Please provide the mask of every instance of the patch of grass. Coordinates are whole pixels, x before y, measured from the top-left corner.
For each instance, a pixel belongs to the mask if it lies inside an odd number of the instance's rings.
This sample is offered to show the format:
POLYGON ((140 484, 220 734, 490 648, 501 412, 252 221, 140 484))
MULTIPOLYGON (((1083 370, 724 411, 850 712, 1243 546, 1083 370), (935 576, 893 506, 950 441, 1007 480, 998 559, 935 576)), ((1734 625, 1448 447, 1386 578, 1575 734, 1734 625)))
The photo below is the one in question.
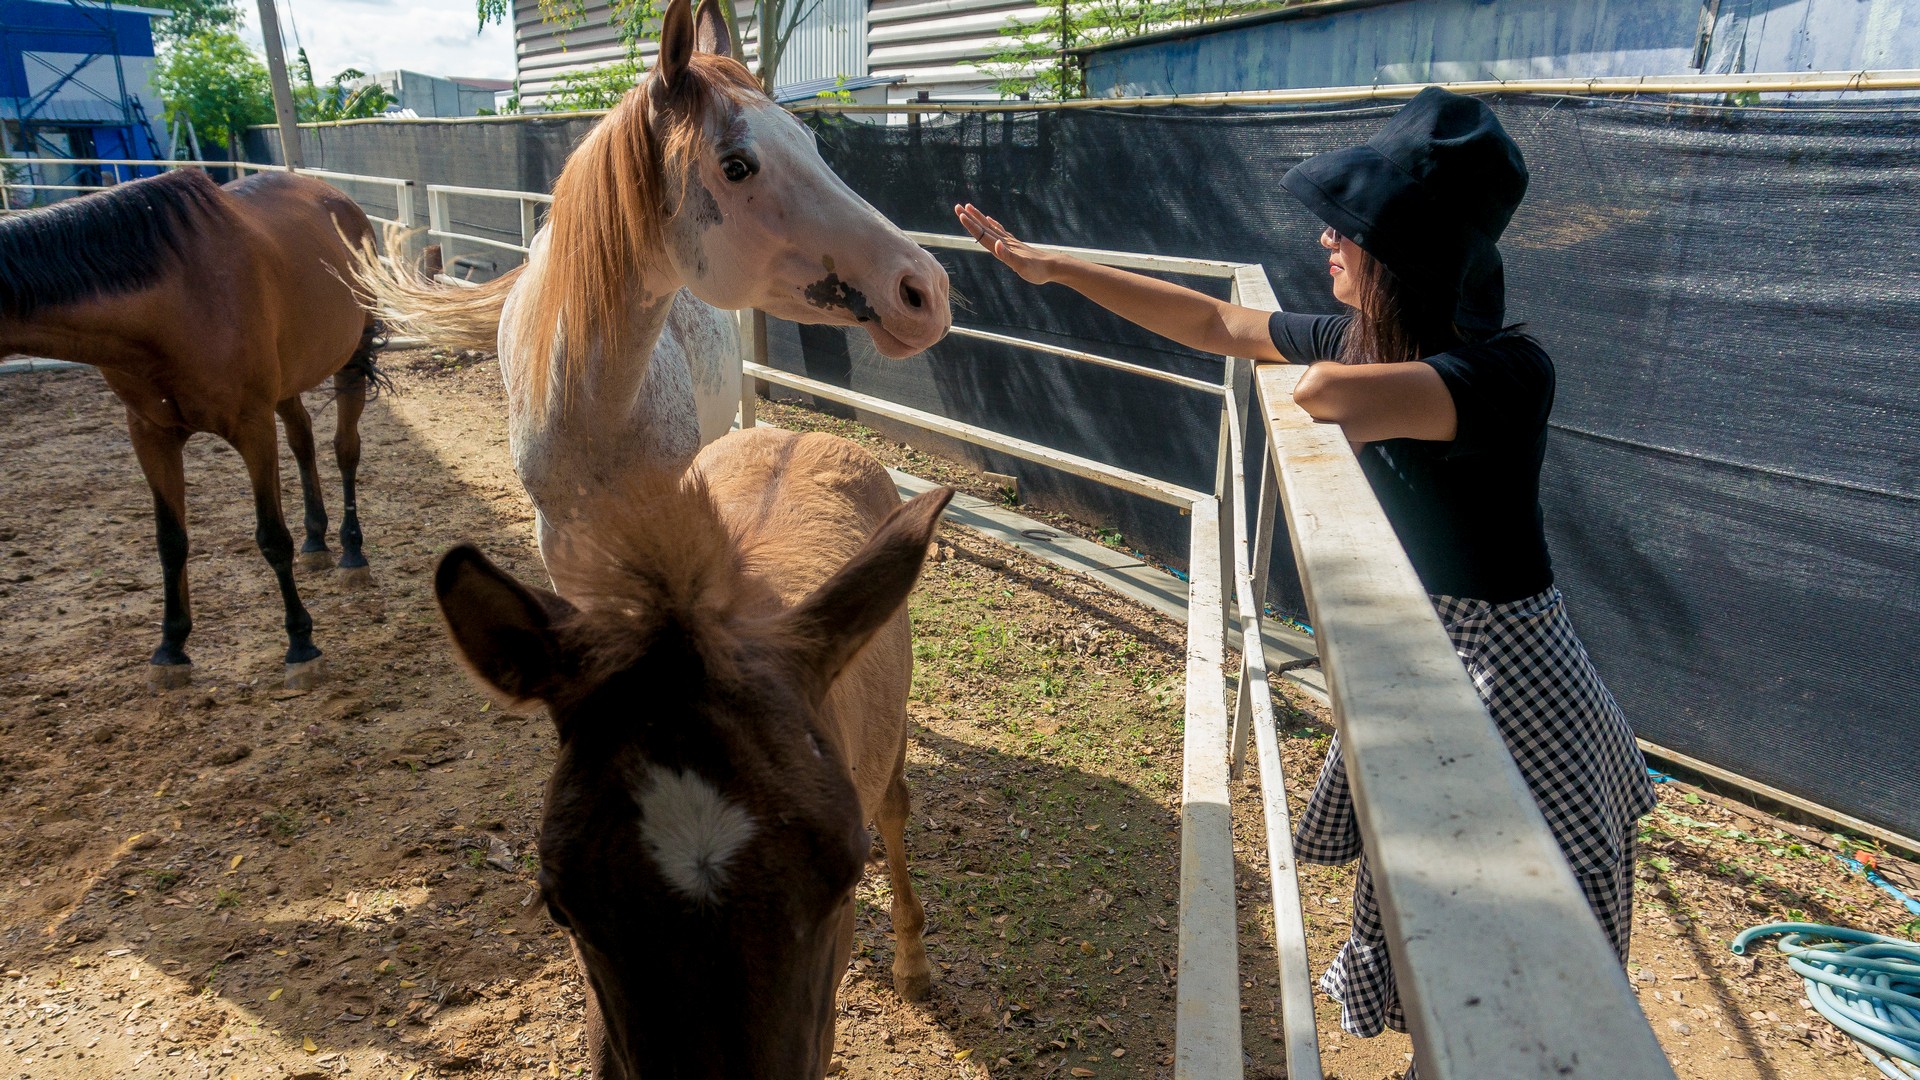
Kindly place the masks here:
POLYGON ((215 905, 216 909, 234 908, 240 905, 240 896, 237 890, 229 887, 221 887, 216 890, 215 905))
POLYGON ((184 875, 184 871, 177 868, 166 868, 145 871, 156 890, 163 891, 171 889, 184 875))
POLYGON ((275 810, 266 812, 261 815, 261 823, 271 835, 283 839, 290 839, 299 834, 303 826, 300 817, 295 812, 275 810))

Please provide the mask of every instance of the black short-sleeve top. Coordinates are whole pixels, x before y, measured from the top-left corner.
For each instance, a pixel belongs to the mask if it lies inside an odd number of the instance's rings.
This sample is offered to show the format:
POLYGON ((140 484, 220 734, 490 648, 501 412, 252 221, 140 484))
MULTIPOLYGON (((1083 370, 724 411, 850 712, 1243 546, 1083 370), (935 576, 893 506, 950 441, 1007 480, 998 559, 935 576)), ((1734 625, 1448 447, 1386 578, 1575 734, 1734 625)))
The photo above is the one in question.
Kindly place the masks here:
MULTIPOLYGON (((1368 444, 1360 454, 1361 465, 1428 593, 1503 603, 1541 593, 1554 582, 1537 491, 1555 385, 1554 367, 1543 349, 1526 334, 1508 333, 1419 360, 1435 369, 1451 393, 1459 422, 1451 443, 1397 438, 1368 444)), ((1270 318, 1270 335, 1281 355, 1294 364, 1336 359, 1352 315, 1315 316, 1276 312, 1270 318)))

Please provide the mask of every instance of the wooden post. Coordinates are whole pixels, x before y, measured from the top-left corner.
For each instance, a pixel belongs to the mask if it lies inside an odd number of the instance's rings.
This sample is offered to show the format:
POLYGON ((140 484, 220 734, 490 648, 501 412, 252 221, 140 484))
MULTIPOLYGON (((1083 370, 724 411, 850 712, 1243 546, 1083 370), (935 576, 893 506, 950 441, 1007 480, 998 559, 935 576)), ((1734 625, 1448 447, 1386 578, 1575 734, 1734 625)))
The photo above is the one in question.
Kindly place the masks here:
POLYGON ((291 91, 274 0, 257 0, 264 43, 267 54, 271 85, 285 163, 291 171, 305 168, 295 106, 291 91))

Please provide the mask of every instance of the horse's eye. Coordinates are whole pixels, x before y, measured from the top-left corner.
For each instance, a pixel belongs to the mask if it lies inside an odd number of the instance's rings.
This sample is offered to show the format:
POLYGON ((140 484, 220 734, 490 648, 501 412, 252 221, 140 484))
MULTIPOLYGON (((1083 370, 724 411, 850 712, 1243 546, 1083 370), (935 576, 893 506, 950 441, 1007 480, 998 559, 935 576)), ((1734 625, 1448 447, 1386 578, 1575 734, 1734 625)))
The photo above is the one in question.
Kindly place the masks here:
POLYGON ((757 165, 749 158, 741 154, 732 154, 723 159, 721 166, 725 178, 732 183, 740 183, 757 173, 757 165))

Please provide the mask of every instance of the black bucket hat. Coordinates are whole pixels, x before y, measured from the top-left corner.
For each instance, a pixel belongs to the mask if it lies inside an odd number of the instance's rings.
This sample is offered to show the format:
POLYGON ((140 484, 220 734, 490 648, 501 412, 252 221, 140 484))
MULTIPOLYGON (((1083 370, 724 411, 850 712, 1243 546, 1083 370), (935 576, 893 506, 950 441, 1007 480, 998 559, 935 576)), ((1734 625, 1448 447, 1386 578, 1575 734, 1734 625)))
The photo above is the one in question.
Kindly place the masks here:
POLYGON ((1283 175, 1282 186, 1316 215, 1437 304, 1442 315, 1451 297, 1453 324, 1473 337, 1492 334, 1504 326, 1504 274, 1496 243, 1527 190, 1528 176, 1522 154, 1484 102, 1430 86, 1405 105, 1366 144, 1310 157, 1283 175))

